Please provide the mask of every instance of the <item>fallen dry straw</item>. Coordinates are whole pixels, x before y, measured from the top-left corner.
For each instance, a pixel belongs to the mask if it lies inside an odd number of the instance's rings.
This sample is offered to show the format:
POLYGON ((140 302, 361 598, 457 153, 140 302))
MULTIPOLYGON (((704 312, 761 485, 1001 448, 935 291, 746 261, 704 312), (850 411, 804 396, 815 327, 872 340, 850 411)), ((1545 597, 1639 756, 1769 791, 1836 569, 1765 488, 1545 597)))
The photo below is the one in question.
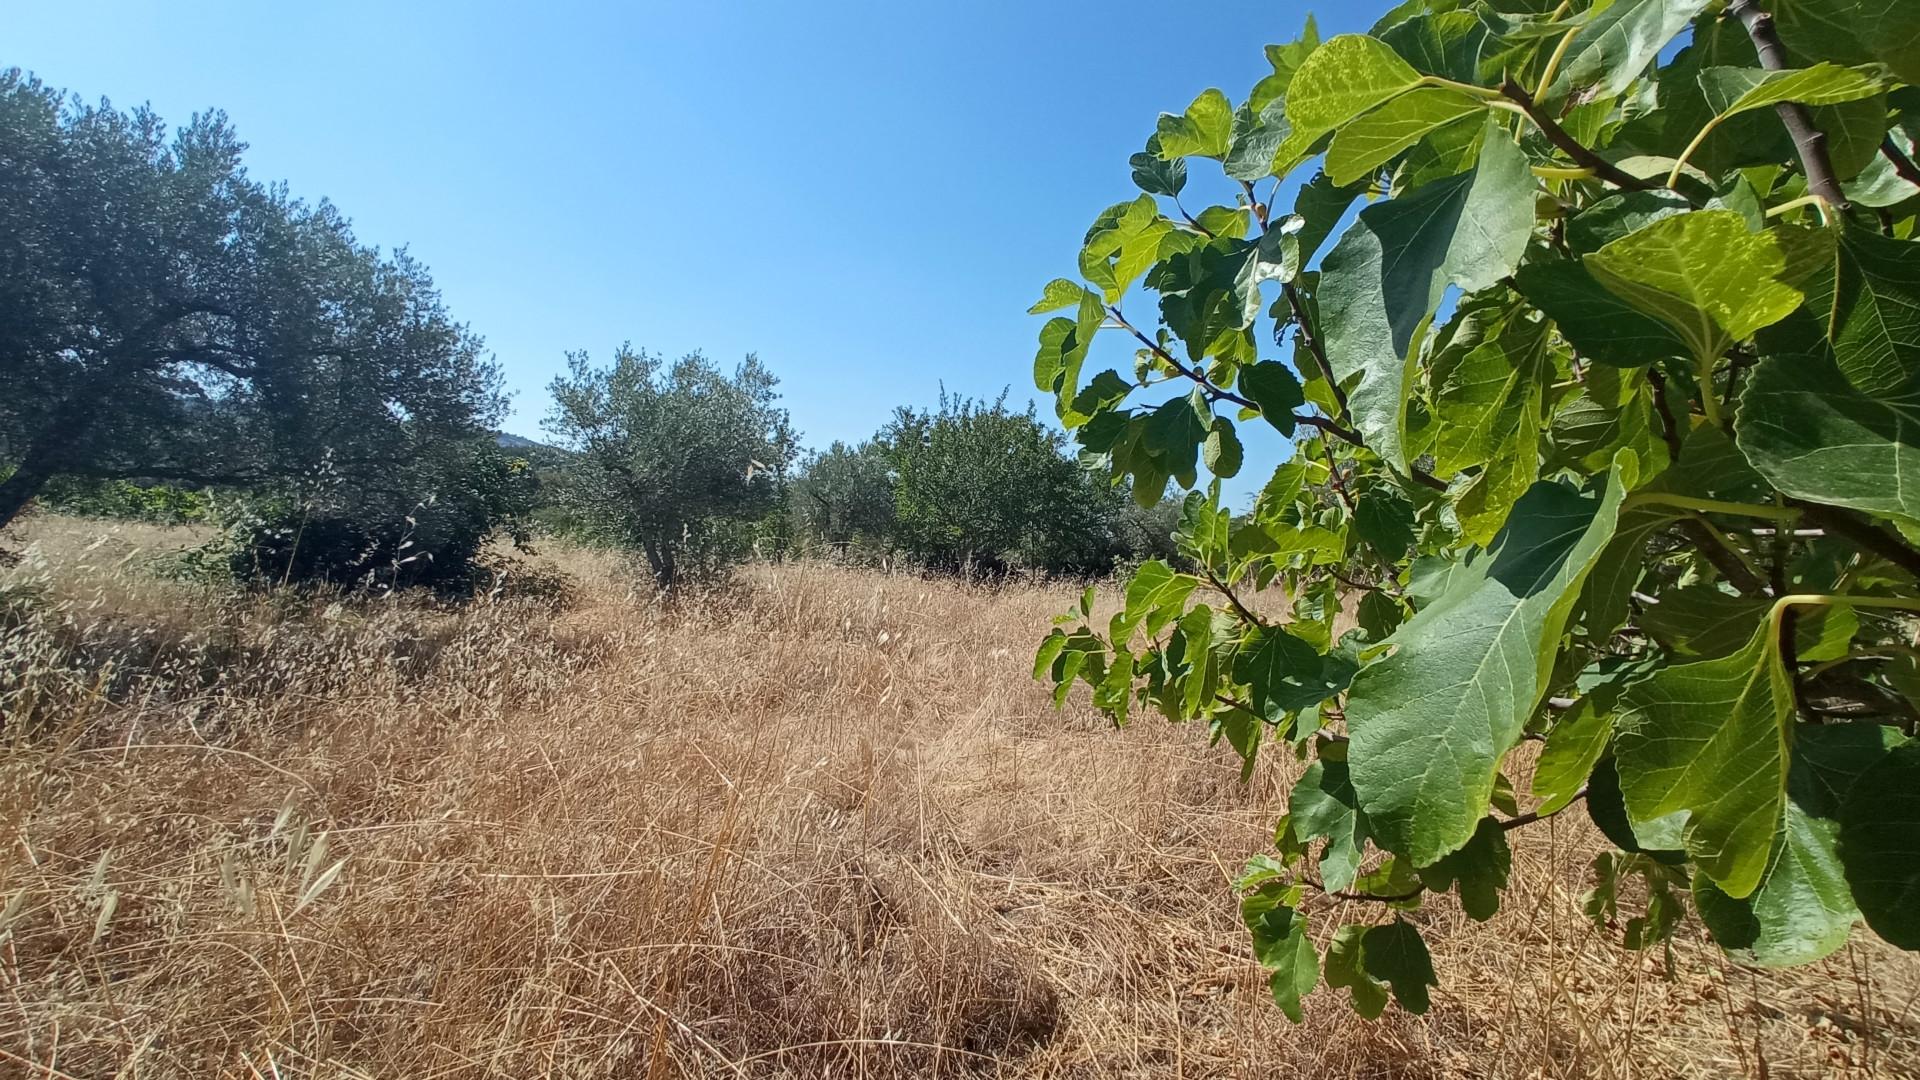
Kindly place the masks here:
MULTIPOLYGON (((181 540, 155 531, 53 520, 34 525, 35 553, 8 573, 0 677, 9 741, 0 770, 0 1075, 96 1077, 1245 1076, 1910 1076, 1920 1072, 1916 961, 1860 939, 1822 965, 1780 974, 1725 963, 1688 927, 1668 981, 1662 956, 1625 952, 1578 912, 1596 836, 1576 813, 1516 834, 1516 889, 1493 922, 1470 923, 1447 901, 1422 912, 1443 982, 1430 1015, 1363 1022, 1325 993, 1296 1028, 1268 1003, 1225 882, 1268 839, 1286 755, 1274 753, 1249 785, 1200 732, 1147 721, 1114 733, 1077 703, 1057 714, 1028 673, 1032 645, 1072 594, 1066 587, 990 589, 813 566, 756 567, 729 590, 666 610, 634 594, 617 563, 585 552, 552 553, 579 583, 572 599, 502 593, 458 609, 414 599, 233 598, 153 576, 151 554, 181 540)), ((1321 903, 1316 926, 1385 917, 1366 905, 1321 903)))

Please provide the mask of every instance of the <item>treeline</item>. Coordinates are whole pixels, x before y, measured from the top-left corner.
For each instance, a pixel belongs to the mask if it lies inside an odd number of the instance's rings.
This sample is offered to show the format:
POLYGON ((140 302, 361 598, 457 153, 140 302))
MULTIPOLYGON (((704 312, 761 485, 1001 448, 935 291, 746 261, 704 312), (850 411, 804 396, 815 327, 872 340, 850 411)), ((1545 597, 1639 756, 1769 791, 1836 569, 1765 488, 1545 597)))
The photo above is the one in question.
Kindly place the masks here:
POLYGON ((570 372, 549 386, 554 403, 545 427, 559 445, 536 455, 541 520, 546 528, 641 552, 659 584, 669 586, 688 574, 709 574, 746 556, 813 555, 876 563, 905 563, 956 574, 991 575, 1020 570, 1050 574, 1104 574, 1123 561, 1169 555, 1177 503, 1141 509, 1066 453, 1064 436, 1027 411, 942 394, 935 410, 899 409, 870 439, 852 447, 840 442, 802 456, 787 414, 778 404, 777 379, 753 356, 728 375, 697 353, 673 363, 623 346, 604 367, 580 353, 570 357, 570 372))
POLYGON ((484 545, 501 534, 523 543, 545 530, 630 550, 662 587, 714 573, 747 556, 825 555, 962 573, 1105 573, 1121 561, 1165 554, 1176 510, 1161 505, 1141 510, 1066 454, 1063 437, 1027 411, 943 396, 934 410, 902 408, 866 442, 803 454, 770 372, 753 356, 729 373, 697 354, 672 362, 624 346, 603 364, 572 353, 544 425, 553 447, 498 436, 507 401, 482 338, 450 315, 425 268, 404 250, 384 251, 358 241, 341 212, 248 176, 243 146, 222 113, 205 113, 173 133, 150 110, 84 104, 17 70, 0 72, 0 529, 36 502, 76 512, 222 524, 218 555, 240 581, 431 587, 456 594, 478 584, 484 545))
POLYGON ((788 499, 793 543, 804 552, 825 552, 864 561, 899 559, 937 570, 988 575, 1015 569, 1048 574, 1104 574, 1120 564, 1158 557, 1179 559, 1172 538, 1181 504, 1167 499, 1142 507, 1068 455, 1063 435, 1038 421, 1032 409, 1013 411, 1002 398, 991 403, 941 395, 937 411, 902 408, 871 439, 853 446, 838 442, 805 458, 788 499))

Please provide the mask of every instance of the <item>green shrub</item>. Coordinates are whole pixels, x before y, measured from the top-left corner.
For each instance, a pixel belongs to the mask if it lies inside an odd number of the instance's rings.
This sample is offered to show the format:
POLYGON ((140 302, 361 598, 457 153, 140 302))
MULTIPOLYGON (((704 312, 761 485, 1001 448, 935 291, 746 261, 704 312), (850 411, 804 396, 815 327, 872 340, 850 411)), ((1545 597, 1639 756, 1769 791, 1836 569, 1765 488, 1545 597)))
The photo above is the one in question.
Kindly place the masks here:
POLYGON ((145 485, 123 480, 91 480, 64 477, 49 481, 39 498, 48 508, 66 514, 173 525, 200 523, 208 520, 213 497, 207 492, 163 484, 145 485))
POLYGON ((343 588, 389 590, 423 586, 448 595, 469 595, 488 580, 477 560, 488 539, 503 529, 518 542, 526 539, 525 520, 534 500, 534 480, 526 463, 481 440, 435 445, 410 468, 381 485, 327 483, 294 495, 273 496, 236 507, 225 547, 232 576, 247 585, 324 584, 343 588))

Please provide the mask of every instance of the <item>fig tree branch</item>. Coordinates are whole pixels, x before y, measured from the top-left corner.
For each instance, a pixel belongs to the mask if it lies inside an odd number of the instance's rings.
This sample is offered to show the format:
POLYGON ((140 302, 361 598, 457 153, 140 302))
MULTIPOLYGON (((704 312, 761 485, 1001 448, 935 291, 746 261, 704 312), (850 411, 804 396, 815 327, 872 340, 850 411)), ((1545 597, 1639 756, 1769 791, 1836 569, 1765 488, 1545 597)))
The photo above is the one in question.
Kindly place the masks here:
POLYGON ((1629 190, 1653 190, 1658 184, 1632 176, 1581 143, 1563 128, 1552 115, 1546 112, 1518 82, 1509 77, 1501 84, 1501 93, 1520 107, 1546 138, 1577 163, 1592 170, 1596 177, 1617 187, 1629 190))
MULTIPOLYGON (((1781 102, 1774 107, 1793 142, 1811 191, 1836 209, 1845 209, 1849 204, 1830 159, 1825 133, 1819 130, 1806 106, 1797 102, 1781 102)), ((1755 47, 1763 68, 1772 71, 1788 69, 1792 66, 1771 14, 1761 8, 1756 0, 1732 0, 1725 12, 1739 20, 1755 47)))

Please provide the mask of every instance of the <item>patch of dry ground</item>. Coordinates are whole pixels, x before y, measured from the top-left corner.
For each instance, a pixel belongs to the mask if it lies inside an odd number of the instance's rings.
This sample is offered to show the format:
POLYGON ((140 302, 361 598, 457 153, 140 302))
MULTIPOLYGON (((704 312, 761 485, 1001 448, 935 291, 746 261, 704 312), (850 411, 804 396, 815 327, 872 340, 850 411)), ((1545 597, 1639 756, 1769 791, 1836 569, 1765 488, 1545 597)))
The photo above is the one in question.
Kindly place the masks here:
MULTIPOLYGON (((1430 1015, 1364 1022, 1324 991, 1297 1028, 1269 1004, 1225 883, 1241 861, 1265 846, 1290 760, 1272 753, 1249 785, 1200 732, 1148 721, 1115 733, 1076 700, 1058 714, 1028 675, 1030 648, 1072 594, 1064 587, 979 588, 816 566, 757 567, 728 592, 665 610, 634 593, 617 564, 583 551, 550 556, 578 581, 570 600, 516 584, 472 606, 285 596, 235 599, 154 576, 155 554, 186 541, 162 530, 43 518, 28 530, 36 549, 6 575, 0 627, 0 838, 0 1076, 73 1077, 1292 1077, 1920 1076, 1920 962, 1861 937, 1822 965, 1782 973, 1730 965, 1687 928, 1667 980, 1662 958, 1623 951, 1578 912, 1597 835, 1576 812, 1516 833, 1516 887, 1493 922, 1471 924, 1445 899, 1418 913, 1443 981, 1430 1015)), ((1318 902, 1315 928, 1382 917, 1364 904, 1318 902)))

